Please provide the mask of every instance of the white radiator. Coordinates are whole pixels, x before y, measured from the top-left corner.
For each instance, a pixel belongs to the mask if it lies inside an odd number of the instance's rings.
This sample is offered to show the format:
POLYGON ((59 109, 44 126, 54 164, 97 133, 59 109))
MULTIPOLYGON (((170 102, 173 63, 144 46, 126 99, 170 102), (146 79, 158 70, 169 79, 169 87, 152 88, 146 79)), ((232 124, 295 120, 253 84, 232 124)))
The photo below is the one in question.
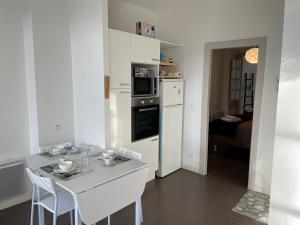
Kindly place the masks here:
POLYGON ((0 162, 0 201, 4 200, 8 198, 17 196, 22 194, 25 193, 24 163, 23 160, 10 160, 8 161, 0 162))

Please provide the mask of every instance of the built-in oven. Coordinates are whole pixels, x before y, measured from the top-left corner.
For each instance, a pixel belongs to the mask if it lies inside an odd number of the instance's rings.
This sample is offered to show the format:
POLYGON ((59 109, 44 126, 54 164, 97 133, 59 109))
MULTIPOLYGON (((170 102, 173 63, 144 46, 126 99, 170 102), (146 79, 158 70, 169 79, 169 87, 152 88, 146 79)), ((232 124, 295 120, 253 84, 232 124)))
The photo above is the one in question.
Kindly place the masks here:
POLYGON ((132 83, 132 93, 133 97, 147 97, 156 96, 157 94, 157 74, 156 76, 154 70, 137 66, 135 66, 134 68, 133 66, 132 83))
POLYGON ((158 97, 154 97, 152 98, 133 98, 132 101, 132 142, 158 135, 159 133, 159 99, 158 97))

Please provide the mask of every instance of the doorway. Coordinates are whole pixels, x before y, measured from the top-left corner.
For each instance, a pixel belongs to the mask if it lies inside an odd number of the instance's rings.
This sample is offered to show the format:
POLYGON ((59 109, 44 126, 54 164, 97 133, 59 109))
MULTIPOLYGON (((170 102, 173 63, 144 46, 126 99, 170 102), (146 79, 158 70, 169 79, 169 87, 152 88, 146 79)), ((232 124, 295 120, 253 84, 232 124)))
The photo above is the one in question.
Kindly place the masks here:
POLYGON ((257 63, 251 63, 246 60, 245 56, 246 52, 252 51, 252 49, 256 50, 255 46, 246 47, 223 49, 213 49, 212 52, 210 90, 209 113, 208 155, 208 174, 221 177, 232 181, 233 184, 240 185, 247 188, 252 128, 253 114, 255 81, 257 70, 257 63))
POLYGON ((263 86, 264 76, 264 70, 266 50, 266 38, 253 38, 255 39, 250 39, 231 41, 221 42, 207 43, 205 47, 204 64, 203 90, 202 95, 201 135, 200 158, 200 166, 199 170, 201 174, 205 175, 207 174, 208 154, 208 150, 209 142, 208 144, 209 135, 208 135, 210 116, 209 118, 210 98, 210 90, 212 61, 213 51, 218 49, 249 48, 253 46, 257 46, 260 49, 255 82, 256 83, 254 91, 255 95, 253 99, 253 107, 254 111, 253 118, 251 145, 250 151, 249 170, 248 188, 251 190, 255 190, 255 185, 256 173, 255 175, 257 160, 257 144, 259 124, 260 119, 261 115, 261 107, 263 86))

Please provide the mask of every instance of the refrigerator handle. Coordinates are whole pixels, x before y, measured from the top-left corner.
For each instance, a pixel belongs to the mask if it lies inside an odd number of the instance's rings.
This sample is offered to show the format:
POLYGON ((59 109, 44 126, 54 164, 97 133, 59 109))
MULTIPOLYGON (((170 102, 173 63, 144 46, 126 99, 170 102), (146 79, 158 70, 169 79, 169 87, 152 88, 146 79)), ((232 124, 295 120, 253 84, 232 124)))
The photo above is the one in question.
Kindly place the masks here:
POLYGON ((169 108, 178 107, 179 106, 183 106, 183 104, 175 104, 177 105, 172 105, 164 106, 162 107, 169 108))

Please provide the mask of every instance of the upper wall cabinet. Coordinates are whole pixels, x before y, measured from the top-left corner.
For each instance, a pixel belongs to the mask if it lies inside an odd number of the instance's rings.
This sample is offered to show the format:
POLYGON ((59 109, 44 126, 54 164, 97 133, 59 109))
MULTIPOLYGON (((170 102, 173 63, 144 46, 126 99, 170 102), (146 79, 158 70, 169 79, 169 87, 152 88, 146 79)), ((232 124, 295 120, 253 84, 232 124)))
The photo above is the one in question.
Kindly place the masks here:
POLYGON ((111 89, 122 88, 131 88, 131 51, 130 44, 131 46, 130 40, 131 38, 129 33, 127 33, 111 29, 110 28, 109 33, 110 60, 111 82, 111 89))
POLYGON ((160 62, 160 41, 156 39, 146 37, 132 34, 131 37, 131 61, 136 63, 155 64, 159 64, 160 62))

